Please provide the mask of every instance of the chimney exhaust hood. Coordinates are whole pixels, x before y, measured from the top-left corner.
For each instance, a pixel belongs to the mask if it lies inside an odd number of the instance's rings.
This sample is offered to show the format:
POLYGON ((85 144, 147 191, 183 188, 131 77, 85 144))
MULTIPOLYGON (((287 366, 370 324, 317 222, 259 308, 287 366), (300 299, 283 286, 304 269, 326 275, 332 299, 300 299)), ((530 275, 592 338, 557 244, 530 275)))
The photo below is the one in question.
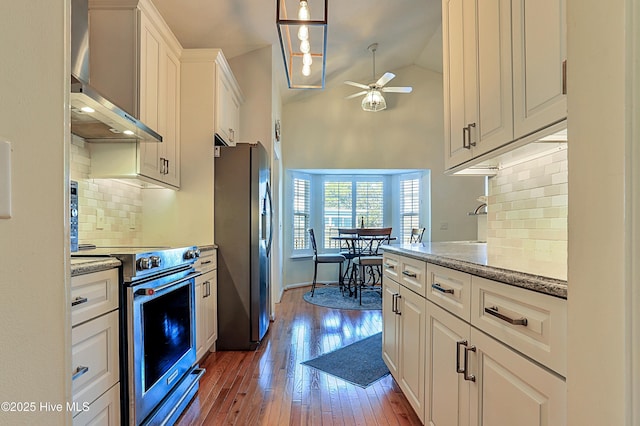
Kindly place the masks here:
POLYGON ((71 92, 70 96, 71 116, 71 133, 83 138, 88 142, 162 142, 162 136, 116 105, 89 85, 89 39, 88 0, 72 0, 71 61, 71 92))

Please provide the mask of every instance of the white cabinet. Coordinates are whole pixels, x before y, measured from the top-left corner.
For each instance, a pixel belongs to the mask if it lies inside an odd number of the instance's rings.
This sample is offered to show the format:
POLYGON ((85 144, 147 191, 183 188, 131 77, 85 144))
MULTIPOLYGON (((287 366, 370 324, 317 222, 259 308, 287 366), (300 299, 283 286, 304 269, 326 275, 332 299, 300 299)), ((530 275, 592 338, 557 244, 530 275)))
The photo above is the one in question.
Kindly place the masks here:
POLYGON ((127 0, 116 3, 104 0, 90 0, 91 84, 99 91, 108 95, 111 100, 163 136, 163 143, 141 143, 122 146, 114 144, 91 145, 92 157, 92 177, 137 178, 178 188, 180 184, 180 62, 181 47, 153 5, 147 0, 127 0))
POLYGON ((566 345, 566 302, 562 299, 499 283, 446 268, 430 264, 426 267, 434 290, 427 295, 426 411, 426 425, 562 425, 566 423, 566 345), (435 287, 451 291, 443 292, 435 287))
POLYGON ((473 164, 473 160, 507 144, 560 121, 566 118, 566 97, 563 93, 563 62, 565 57, 564 0, 443 0, 443 61, 445 117, 445 169, 451 169, 465 163, 473 164))
POLYGON ((71 334, 72 338, 71 354, 72 358, 72 399, 74 406, 73 425, 101 424, 114 426, 120 424, 119 394, 119 327, 118 304, 118 269, 111 269, 84 275, 73 276, 71 280, 72 292, 72 304, 71 308, 72 326, 71 334))
POLYGON ((239 140, 240 110, 241 98, 235 79, 227 65, 221 61, 217 61, 216 68, 216 133, 230 146, 234 146, 239 140))
POLYGON ((204 273, 196 279, 196 359, 200 359, 210 350, 214 350, 217 337, 217 264, 216 249, 205 251, 196 264, 196 269, 204 273))
MULTIPOLYGON (((216 144, 224 144, 234 147, 239 140, 240 118, 240 107, 244 100, 242 93, 221 49, 185 49, 181 58, 183 84, 190 93, 189 97, 183 97, 184 108, 191 110, 197 107, 196 114, 203 117, 198 126, 207 126, 208 136, 215 140, 216 144)), ((190 128, 184 132, 193 132, 190 128)))
MULTIPOLYGON (((396 265, 411 264, 415 269, 415 262, 411 259, 401 256, 385 255, 383 267, 383 359, 397 382, 418 416, 422 421, 424 413, 424 393, 425 341, 426 301, 423 295, 419 295, 390 277, 397 276, 402 277, 403 273, 398 275, 396 265)), ((416 278, 411 271, 411 282, 416 282, 416 278)), ((425 274, 421 274, 423 283, 425 274)))
POLYGON ((507 347, 432 303, 428 301, 427 354, 427 395, 426 424, 437 426, 448 425, 505 425, 566 425, 566 383, 562 378, 507 347))

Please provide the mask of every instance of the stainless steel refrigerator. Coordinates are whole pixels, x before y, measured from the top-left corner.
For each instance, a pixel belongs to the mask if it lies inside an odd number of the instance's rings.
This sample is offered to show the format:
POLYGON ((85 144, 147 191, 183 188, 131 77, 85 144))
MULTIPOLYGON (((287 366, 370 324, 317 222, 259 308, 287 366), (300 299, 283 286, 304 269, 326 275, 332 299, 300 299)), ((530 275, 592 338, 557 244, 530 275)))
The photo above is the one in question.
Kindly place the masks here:
POLYGON ((269 257, 272 239, 272 204, 269 184, 270 176, 268 156, 264 147, 259 144, 239 144, 234 147, 221 147, 219 157, 215 157, 214 206, 214 222, 215 242, 218 246, 218 338, 216 348, 220 350, 253 350, 257 348, 268 329, 270 317, 270 284, 269 257))

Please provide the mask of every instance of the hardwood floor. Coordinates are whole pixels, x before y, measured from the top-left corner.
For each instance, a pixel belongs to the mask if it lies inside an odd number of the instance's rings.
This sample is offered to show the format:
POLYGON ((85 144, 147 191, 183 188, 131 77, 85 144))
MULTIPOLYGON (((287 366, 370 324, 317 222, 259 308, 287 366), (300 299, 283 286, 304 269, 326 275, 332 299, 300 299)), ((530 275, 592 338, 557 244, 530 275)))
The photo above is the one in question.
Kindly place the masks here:
POLYGON ((300 288, 286 291, 280 304, 276 305, 276 318, 260 348, 254 352, 212 352, 199 364, 208 370, 201 380, 199 391, 177 424, 181 426, 234 424, 239 425, 421 425, 419 419, 391 376, 387 376, 365 389, 300 364, 307 360, 349 344, 381 331, 382 327, 382 311, 337 310, 315 306, 303 301, 302 296, 310 288, 300 288))

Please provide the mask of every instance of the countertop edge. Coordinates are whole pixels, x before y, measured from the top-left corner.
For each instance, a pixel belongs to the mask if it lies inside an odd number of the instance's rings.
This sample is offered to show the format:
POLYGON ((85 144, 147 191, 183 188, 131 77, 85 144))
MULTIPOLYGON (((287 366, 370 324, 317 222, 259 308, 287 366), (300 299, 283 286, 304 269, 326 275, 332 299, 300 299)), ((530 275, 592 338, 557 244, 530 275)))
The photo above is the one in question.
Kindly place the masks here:
POLYGON ((464 272, 484 278, 514 286, 557 297, 567 299, 567 282, 562 280, 545 277, 496 267, 488 266, 439 255, 413 251, 396 246, 390 245, 382 247, 384 251, 395 253, 403 255, 430 263, 464 272))
POLYGON ((75 258, 71 264, 71 277, 82 275, 98 272, 120 267, 121 263, 118 259, 109 257, 97 257, 93 258, 87 257, 89 258, 75 258))

